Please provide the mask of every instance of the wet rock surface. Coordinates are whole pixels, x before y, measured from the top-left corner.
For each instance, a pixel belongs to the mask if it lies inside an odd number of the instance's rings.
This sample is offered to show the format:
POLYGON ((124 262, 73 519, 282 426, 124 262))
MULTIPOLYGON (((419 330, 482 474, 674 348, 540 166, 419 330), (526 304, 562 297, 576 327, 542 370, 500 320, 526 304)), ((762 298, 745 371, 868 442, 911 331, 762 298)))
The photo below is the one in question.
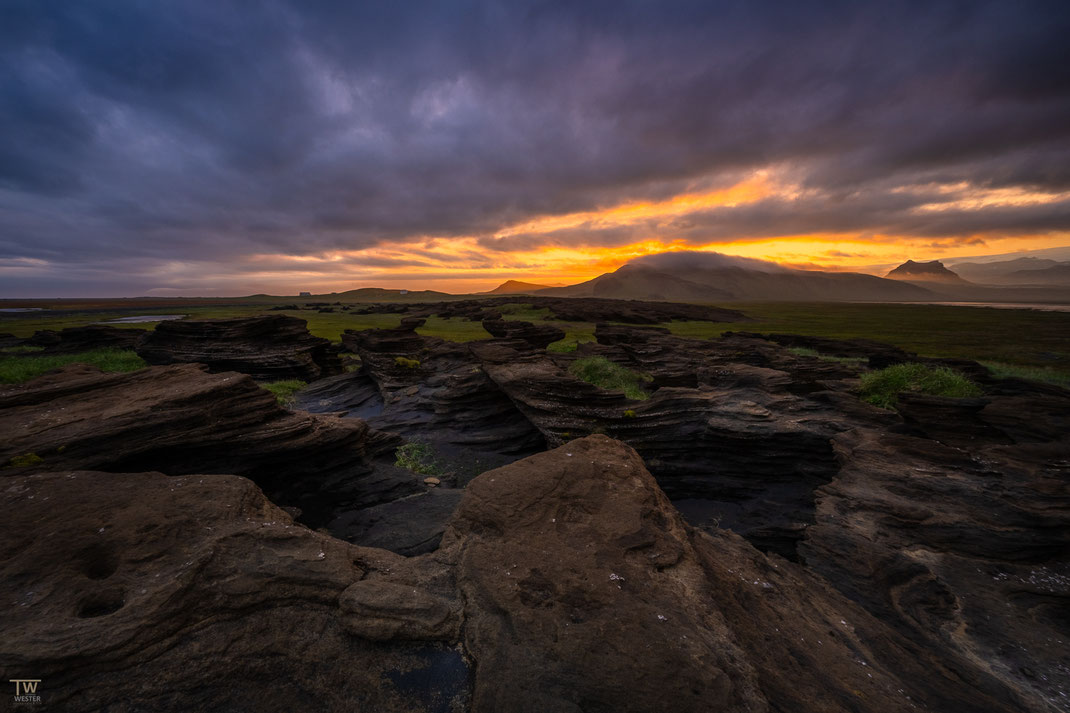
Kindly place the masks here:
POLYGON ((343 372, 340 359, 328 340, 310 335, 304 320, 285 315, 267 315, 214 320, 175 320, 161 323, 137 345, 137 354, 150 364, 200 363, 217 372, 236 371, 267 381, 295 379, 309 381, 343 372))

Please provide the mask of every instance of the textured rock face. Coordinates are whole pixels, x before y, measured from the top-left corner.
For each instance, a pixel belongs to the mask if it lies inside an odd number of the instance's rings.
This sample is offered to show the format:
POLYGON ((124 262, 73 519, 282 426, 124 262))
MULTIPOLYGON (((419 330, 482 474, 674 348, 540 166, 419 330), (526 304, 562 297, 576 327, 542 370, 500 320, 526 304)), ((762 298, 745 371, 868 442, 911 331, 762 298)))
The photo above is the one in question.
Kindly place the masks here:
MULTIPOLYGON (((1066 695, 1070 688, 1070 620, 1070 446, 1066 443, 1019 443, 976 445, 968 450, 913 436, 859 431, 836 439, 844 466, 836 480, 818 489, 816 521, 799 547, 807 564, 839 589, 911 639, 939 652, 944 662, 981 691, 1015 690, 1028 710, 1068 710, 1066 695)), ((1064 413, 1070 412, 1070 397, 1064 403, 1064 413)))
POLYGON ((200 365, 158 366, 124 374, 104 374, 92 367, 74 365, 24 385, 0 389, 0 431, 6 435, 0 446, 0 462, 31 453, 41 458, 40 463, 0 471, 4 476, 34 469, 59 470, 77 468, 123 472, 154 470, 176 475, 200 472, 235 473, 253 478, 280 503, 299 507, 311 516, 328 519, 334 515, 317 510, 370 506, 423 490, 411 474, 372 466, 373 457, 396 446, 398 440, 372 430, 364 422, 290 412, 277 405, 273 395, 258 386, 250 377, 234 373, 210 374, 200 365))
POLYGON ((46 347, 46 353, 75 353, 104 348, 128 350, 134 349, 143 337, 148 334, 148 330, 136 328, 122 328, 106 325, 85 325, 87 326, 66 328, 58 332, 47 330, 39 331, 25 341, 25 345, 46 347))
POLYGON ((559 328, 548 325, 538 325, 528 322, 512 320, 492 319, 483 319, 482 325, 492 336, 502 339, 518 339, 537 349, 545 349, 548 345, 565 337, 565 332, 559 328))
POLYGON ((312 700, 318 710, 527 712, 588 710, 833 712, 921 710, 1002 713, 1018 709, 1013 695, 1002 688, 987 692, 969 679, 975 670, 949 669, 928 651, 792 563, 763 555, 737 536, 719 530, 712 537, 685 525, 632 449, 602 436, 593 436, 484 474, 471 483, 438 551, 411 559, 343 543, 295 524, 245 479, 223 475, 166 476, 150 473, 63 472, 13 476, 0 488, 0 596, 12 604, 0 610, 0 665, 13 676, 40 678, 49 704, 62 710, 295 710, 312 700))
POLYGON ((518 410, 513 402, 492 383, 467 345, 419 335, 414 331, 423 320, 408 320, 398 329, 347 331, 342 336, 343 344, 361 357, 362 370, 348 378, 348 389, 339 384, 332 395, 317 386, 299 395, 298 406, 315 411, 336 411, 344 409, 347 401, 359 404, 352 412, 367 418, 376 427, 453 446, 506 455, 527 455, 545 447, 541 434, 518 410))
POLYGON ((720 322, 745 322, 751 320, 740 311, 703 305, 666 302, 593 298, 563 298, 528 295, 433 303, 387 303, 371 305, 355 311, 359 314, 378 313, 407 313, 421 316, 436 315, 443 317, 464 317, 473 321, 502 318, 497 306, 512 303, 530 304, 537 308, 549 308, 555 319, 563 321, 584 322, 622 322, 632 324, 654 324, 676 320, 690 320, 720 322))
POLYGON ((312 706, 321 711, 449 711, 451 701, 464 709, 467 669, 458 652, 424 642, 380 642, 350 634, 339 600, 347 588, 379 570, 390 570, 401 558, 382 551, 358 548, 294 524, 287 514, 269 503, 251 481, 227 475, 171 477, 156 473, 63 472, 6 478, 0 490, 0 597, 0 665, 8 676, 39 679, 44 709, 75 711, 296 711, 312 706), (431 691, 410 672, 453 663, 454 675, 431 691), (426 704, 435 696, 442 702, 437 708, 426 704))
POLYGON ((294 379, 309 381, 343 372, 341 362, 328 340, 310 335, 304 320, 284 315, 269 315, 256 317, 214 320, 179 320, 160 323, 138 346, 138 354, 150 364, 203 363, 215 372, 236 371, 267 381, 294 379))

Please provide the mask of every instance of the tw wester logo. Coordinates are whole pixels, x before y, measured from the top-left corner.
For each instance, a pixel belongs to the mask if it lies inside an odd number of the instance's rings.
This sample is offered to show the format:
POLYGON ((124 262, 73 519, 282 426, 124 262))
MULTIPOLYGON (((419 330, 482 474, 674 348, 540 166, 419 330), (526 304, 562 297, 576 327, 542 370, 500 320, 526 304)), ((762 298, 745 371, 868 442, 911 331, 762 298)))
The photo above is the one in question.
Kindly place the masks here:
POLYGON ((9 679, 9 682, 15 684, 15 688, 14 703, 30 703, 34 704, 41 703, 41 697, 37 692, 41 679, 9 679))

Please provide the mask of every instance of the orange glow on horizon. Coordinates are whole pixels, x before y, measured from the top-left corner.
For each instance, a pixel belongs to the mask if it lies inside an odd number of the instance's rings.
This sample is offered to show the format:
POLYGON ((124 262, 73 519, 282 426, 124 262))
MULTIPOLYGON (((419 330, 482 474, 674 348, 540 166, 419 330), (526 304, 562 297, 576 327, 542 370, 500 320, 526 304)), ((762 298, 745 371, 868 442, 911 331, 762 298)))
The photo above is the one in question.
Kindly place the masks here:
MULTIPOLYGON (((412 242, 390 243, 358 250, 337 250, 317 255, 252 255, 246 262, 255 278, 325 292, 375 286, 464 293, 490 290, 509 278, 539 284, 575 284, 615 270, 634 258, 679 250, 715 251, 730 255, 763 259, 805 269, 856 270, 878 274, 906 260, 956 259, 1070 245, 1070 231, 1033 235, 918 237, 896 235, 799 232, 795 234, 705 241, 675 236, 690 214, 729 209, 767 199, 790 203, 805 195, 798 186, 780 179, 776 168, 756 172, 732 186, 711 191, 683 193, 664 200, 627 202, 594 210, 544 216, 501 227, 490 240, 502 242, 491 250, 480 237, 412 236, 412 242), (609 228, 632 229, 618 236, 636 235, 636 239, 619 245, 584 244, 584 230, 592 233, 609 228)), ((1048 203, 1070 199, 1070 193, 1042 193, 1013 189, 990 189, 960 184, 909 186, 894 191, 946 198, 944 202, 921 203, 914 212, 969 210, 1048 203)))

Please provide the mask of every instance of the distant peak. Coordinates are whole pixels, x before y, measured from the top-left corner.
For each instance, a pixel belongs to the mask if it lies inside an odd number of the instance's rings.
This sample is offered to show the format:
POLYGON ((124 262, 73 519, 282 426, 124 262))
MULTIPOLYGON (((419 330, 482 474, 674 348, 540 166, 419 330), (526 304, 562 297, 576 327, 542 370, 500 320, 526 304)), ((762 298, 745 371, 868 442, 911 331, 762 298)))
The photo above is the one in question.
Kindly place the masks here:
POLYGON ((551 286, 524 282, 516 280, 508 280, 486 294, 502 294, 530 292, 545 289, 551 286))
POLYGON ((929 280, 947 282, 965 282, 959 275, 945 267, 939 259, 925 262, 917 262, 910 259, 887 273, 886 277, 893 279, 910 280, 929 280))

